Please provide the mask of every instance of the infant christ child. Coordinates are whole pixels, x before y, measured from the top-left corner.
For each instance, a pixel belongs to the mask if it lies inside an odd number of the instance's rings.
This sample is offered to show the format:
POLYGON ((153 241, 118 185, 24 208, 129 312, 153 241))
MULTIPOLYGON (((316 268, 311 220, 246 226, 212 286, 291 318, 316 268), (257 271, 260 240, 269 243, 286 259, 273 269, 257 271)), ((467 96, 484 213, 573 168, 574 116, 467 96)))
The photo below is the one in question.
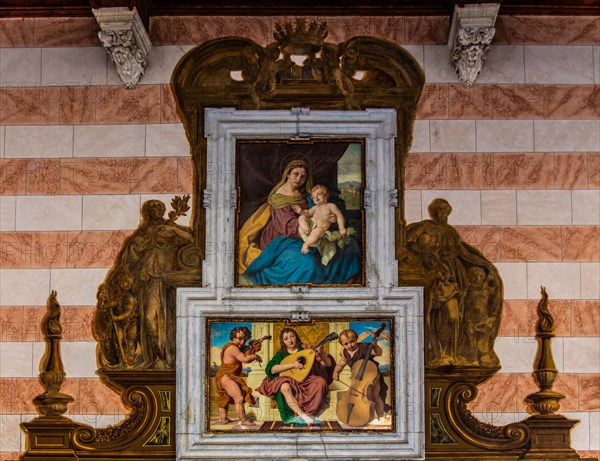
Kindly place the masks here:
POLYGON ((329 191, 325 185, 318 184, 313 187, 311 191, 311 196, 314 203, 313 207, 307 210, 303 210, 300 206, 294 204, 293 211, 298 214, 299 234, 306 236, 305 241, 300 252, 307 255, 309 246, 314 246, 326 233, 333 222, 337 222, 341 236, 347 236, 347 231, 345 224, 345 220, 339 208, 334 203, 328 203, 329 191))

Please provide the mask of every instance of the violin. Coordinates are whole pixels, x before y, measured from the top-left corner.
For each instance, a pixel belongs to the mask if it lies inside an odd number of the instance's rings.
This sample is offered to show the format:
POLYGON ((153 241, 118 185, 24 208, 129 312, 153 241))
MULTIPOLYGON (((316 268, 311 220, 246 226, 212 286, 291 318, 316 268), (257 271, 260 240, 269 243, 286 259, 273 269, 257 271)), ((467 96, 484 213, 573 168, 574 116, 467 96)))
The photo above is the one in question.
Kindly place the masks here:
POLYGON ((373 347, 373 340, 378 337, 385 328, 385 323, 382 323, 380 328, 373 335, 373 339, 367 351, 366 358, 358 360, 352 367, 351 378, 349 390, 338 394, 338 400, 336 410, 336 414, 341 422, 353 427, 357 427, 364 426, 374 419, 374 399, 372 393, 373 385, 378 378, 378 366, 370 359, 373 347))
POLYGON ((266 335, 259 339, 253 339, 249 341, 248 345, 245 346, 242 350, 243 354, 247 356, 254 354, 261 350, 263 341, 272 339, 272 336, 268 335, 266 335))

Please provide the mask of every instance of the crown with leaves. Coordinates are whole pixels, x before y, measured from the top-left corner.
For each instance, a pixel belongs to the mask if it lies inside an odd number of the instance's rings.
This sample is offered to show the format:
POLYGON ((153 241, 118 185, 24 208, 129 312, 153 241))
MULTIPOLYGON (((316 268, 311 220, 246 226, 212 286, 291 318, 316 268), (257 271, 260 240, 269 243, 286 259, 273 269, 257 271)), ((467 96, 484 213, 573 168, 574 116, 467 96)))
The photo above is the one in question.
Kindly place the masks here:
POLYGON ((328 27, 326 22, 321 23, 314 20, 308 24, 306 19, 302 18, 296 18, 294 22, 275 23, 274 37, 284 52, 291 54, 304 54, 318 51, 322 46, 324 41, 328 34, 328 27))

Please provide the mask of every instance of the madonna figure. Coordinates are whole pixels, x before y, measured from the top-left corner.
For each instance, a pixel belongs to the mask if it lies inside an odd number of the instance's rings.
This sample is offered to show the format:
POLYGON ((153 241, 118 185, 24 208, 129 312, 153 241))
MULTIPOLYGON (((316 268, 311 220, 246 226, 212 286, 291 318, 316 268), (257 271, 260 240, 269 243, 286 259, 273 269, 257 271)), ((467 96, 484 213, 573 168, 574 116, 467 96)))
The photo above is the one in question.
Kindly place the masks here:
MULTIPOLYGON (((295 159, 287 165, 279 182, 273 187, 266 202, 252 214, 242 226, 239 233, 238 254, 238 274, 256 285, 315 284, 343 284, 360 283, 361 267, 360 249, 355 239, 348 237, 336 240, 336 251, 332 258, 324 265, 319 250, 311 246, 307 254, 302 253, 303 241, 299 232, 298 210, 306 210, 313 206, 309 195, 313 184, 311 173, 305 161, 295 159)), ((330 222, 335 223, 337 218, 332 217, 330 222)))

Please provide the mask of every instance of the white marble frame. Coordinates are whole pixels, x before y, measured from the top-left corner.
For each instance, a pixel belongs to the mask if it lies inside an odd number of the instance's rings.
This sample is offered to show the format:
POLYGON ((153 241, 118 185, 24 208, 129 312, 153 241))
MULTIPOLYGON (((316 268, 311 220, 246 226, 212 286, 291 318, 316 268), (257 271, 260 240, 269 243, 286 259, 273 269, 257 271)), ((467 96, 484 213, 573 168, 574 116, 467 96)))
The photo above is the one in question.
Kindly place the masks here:
POLYGON ((422 288, 396 288, 388 290, 376 304, 359 300, 339 302, 334 299, 325 300, 309 307, 295 309, 293 304, 304 305, 303 293, 295 293, 296 302, 273 302, 265 300, 230 300, 225 303, 214 299, 210 290, 199 288, 178 289, 177 311, 177 460, 213 460, 222 459, 253 460, 310 459, 347 460, 351 459, 370 460, 424 459, 424 436, 423 299, 422 288), (205 354, 207 318, 284 318, 365 318, 370 315, 391 316, 394 320, 394 370, 396 421, 396 431, 390 432, 261 433, 208 433, 205 426, 206 368, 205 354))
POLYGON ((203 205, 206 209, 206 257, 203 263, 203 286, 212 290, 216 299, 255 299, 264 298, 295 299, 295 292, 302 291, 307 299, 320 299, 331 296, 341 299, 378 299, 382 289, 397 285, 397 262, 395 258, 395 209, 398 205, 398 192, 395 188, 395 158, 396 112, 392 109, 368 109, 364 111, 311 111, 307 109, 294 109, 287 111, 244 111, 227 109, 206 109, 205 130, 207 141, 207 178, 203 205), (291 286, 270 288, 254 287, 234 287, 235 215, 237 202, 236 177, 236 145, 238 139, 335 139, 364 138, 365 142, 365 269, 366 286, 333 288, 291 286))

